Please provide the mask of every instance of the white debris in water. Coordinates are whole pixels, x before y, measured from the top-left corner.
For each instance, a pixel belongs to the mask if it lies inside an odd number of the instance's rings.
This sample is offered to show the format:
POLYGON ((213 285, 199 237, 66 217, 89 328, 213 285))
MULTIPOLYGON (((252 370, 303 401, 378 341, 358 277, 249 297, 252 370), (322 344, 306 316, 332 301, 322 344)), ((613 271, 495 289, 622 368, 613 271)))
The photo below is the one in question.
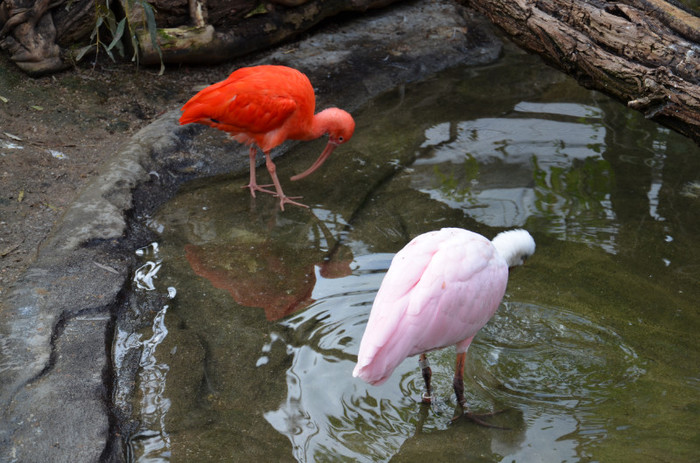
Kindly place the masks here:
POLYGON ((685 197, 693 199, 697 199, 700 198, 700 181, 696 180, 697 181, 691 181, 685 184, 682 188, 680 194, 685 197))
POLYGON ((157 276, 157 274, 161 267, 161 261, 154 262, 150 261, 145 264, 135 271, 134 281, 139 289, 151 291, 155 289, 154 280, 157 276))
POLYGON ((150 255, 154 255, 154 256, 158 254, 159 246, 157 242, 152 242, 152 243, 144 247, 140 248, 135 251, 136 256, 144 256, 148 254, 150 255))

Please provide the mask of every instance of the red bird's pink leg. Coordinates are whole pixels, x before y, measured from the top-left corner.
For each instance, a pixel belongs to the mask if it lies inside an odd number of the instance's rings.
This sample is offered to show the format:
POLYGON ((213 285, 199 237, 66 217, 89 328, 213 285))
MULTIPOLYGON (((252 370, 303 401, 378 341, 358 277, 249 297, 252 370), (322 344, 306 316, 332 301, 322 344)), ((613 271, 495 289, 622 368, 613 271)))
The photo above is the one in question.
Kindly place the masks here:
POLYGON ((419 366, 421 369, 422 376, 424 380, 426 388, 425 392, 423 394, 421 399, 423 403, 431 403, 432 399, 431 388, 431 381, 432 371, 429 365, 427 357, 425 353, 419 355, 419 366))
MULTIPOLYGON (((308 206, 299 202, 293 201, 292 197, 288 197, 284 194, 280 183, 276 174, 276 167, 271 158, 268 152, 265 153, 266 159, 266 165, 269 172, 273 180, 277 195, 280 199, 280 207, 283 212, 284 208, 284 204, 291 204, 306 208, 308 208, 308 206)), ((296 198, 301 198, 299 197, 293 197, 296 198)))
POLYGON ((256 147, 251 145, 249 154, 250 164, 250 177, 249 184, 242 187, 245 188, 249 188, 251 193, 252 197, 255 197, 255 191, 259 191, 270 194, 274 194, 276 192, 263 188, 272 185, 257 185, 256 176, 256 167, 255 163, 256 153, 256 147))

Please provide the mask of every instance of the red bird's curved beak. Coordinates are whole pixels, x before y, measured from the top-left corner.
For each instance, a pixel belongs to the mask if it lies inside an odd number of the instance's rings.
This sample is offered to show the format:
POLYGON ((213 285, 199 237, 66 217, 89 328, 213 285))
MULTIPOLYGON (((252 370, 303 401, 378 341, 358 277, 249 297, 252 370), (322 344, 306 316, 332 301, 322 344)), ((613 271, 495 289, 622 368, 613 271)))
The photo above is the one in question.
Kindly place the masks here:
POLYGON ((312 166, 302 173, 296 175, 290 178, 294 181, 301 179, 309 175, 319 168, 327 159, 338 145, 330 140, 324 150, 312 166))

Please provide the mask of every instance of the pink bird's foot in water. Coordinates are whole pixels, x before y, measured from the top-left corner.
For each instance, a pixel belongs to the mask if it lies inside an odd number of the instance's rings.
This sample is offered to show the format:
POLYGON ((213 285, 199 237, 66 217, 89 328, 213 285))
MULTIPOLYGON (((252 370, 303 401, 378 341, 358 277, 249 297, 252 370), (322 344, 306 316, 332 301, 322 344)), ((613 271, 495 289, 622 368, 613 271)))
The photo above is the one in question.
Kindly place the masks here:
POLYGON ((510 430, 511 428, 495 425, 484 420, 483 418, 487 417, 491 417, 504 412, 507 410, 501 410, 490 412, 476 414, 468 410, 466 404, 460 406, 462 411, 461 413, 456 413, 454 417, 451 419, 451 423, 454 423, 462 418, 467 419, 481 426, 496 429, 506 430, 510 430))
POLYGON ((252 197, 255 198, 256 196, 255 192, 258 191, 265 193, 274 195, 277 191, 270 190, 265 188, 275 186, 275 184, 258 185, 256 178, 256 163, 255 165, 256 150, 255 146, 251 146, 249 154, 249 183, 241 188, 248 188, 250 191, 252 197))
MULTIPOLYGON (((256 196, 255 192, 257 191, 272 195, 276 197, 280 197, 276 191, 266 189, 265 187, 274 186, 274 184, 263 185, 251 184, 242 186, 242 188, 248 188, 250 191, 252 197, 255 198, 256 196)), ((310 206, 294 201, 294 199, 299 199, 303 197, 301 196, 290 197, 285 195, 281 197, 280 204, 280 209, 284 212, 284 204, 290 204, 306 208, 310 206)))
POLYGON ((284 204, 290 204, 306 208, 310 207, 304 204, 294 201, 294 199, 302 198, 300 196, 294 197, 290 197, 285 195, 283 191, 280 183, 277 176, 276 171, 276 167, 270 157, 269 153, 265 151, 266 161, 266 165, 269 173, 273 181, 275 188, 275 195, 280 198, 280 209, 284 211, 284 204))
POLYGON ((504 412, 506 410, 502 410, 480 414, 476 414, 469 411, 464 394, 464 383, 463 379, 464 365, 466 357, 466 353, 457 353, 455 373, 453 380, 453 386, 457 401, 462 411, 462 413, 455 415, 451 421, 452 423, 463 417, 475 423, 485 427, 508 430, 509 428, 491 424, 481 418, 488 417, 504 412))

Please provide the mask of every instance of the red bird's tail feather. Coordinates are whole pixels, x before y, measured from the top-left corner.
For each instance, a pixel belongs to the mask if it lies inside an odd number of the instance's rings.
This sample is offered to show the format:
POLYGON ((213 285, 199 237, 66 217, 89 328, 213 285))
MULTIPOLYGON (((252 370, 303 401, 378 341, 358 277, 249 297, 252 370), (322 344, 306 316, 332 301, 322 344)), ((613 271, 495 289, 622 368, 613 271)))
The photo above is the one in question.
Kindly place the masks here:
POLYGON ((183 113, 179 120, 180 125, 184 125, 190 123, 196 123, 211 119, 213 113, 215 113, 222 100, 219 89, 229 83, 230 78, 209 86, 200 91, 182 106, 181 110, 183 113))

